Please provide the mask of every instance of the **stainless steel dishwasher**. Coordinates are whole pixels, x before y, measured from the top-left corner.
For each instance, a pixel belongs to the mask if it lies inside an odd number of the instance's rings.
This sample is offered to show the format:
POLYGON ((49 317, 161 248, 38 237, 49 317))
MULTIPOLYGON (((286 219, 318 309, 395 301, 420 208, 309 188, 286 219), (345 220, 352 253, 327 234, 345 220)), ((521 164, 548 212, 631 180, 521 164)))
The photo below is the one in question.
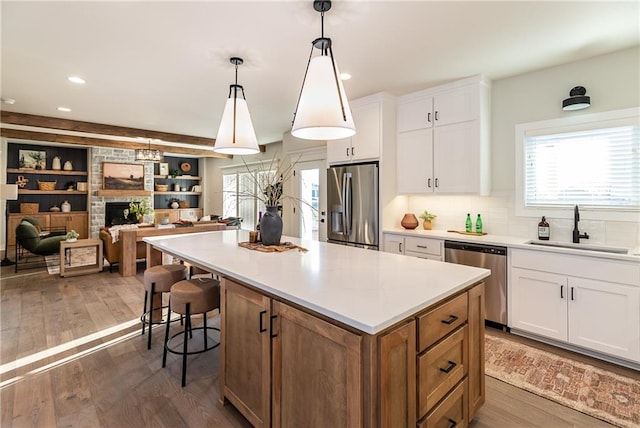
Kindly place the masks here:
POLYGON ((453 241, 445 241, 444 245, 445 249, 445 261, 448 262, 483 268, 491 270, 491 275, 484 279, 485 285, 485 305, 486 311, 485 318, 488 323, 499 324, 499 327, 506 327, 507 323, 507 279, 506 275, 507 263, 507 251, 506 247, 488 245, 453 241))

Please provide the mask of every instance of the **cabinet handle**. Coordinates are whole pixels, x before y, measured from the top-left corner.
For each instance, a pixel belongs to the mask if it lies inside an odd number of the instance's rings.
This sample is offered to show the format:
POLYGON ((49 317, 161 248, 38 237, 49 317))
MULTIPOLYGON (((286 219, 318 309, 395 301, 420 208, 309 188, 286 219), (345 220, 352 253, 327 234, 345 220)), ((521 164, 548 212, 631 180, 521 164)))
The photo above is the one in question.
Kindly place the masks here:
POLYGON ((427 249, 427 246, 423 245, 416 245, 417 248, 420 248, 427 249))
POLYGON ((431 178, 429 178, 428 181, 428 188, 431 188, 431 178))
POLYGON ((457 426, 457 422, 454 420, 449 418, 448 421, 449 421, 451 425, 450 424, 449 428, 455 428, 457 426))
POLYGON ((351 147, 351 156, 354 156, 354 149, 355 148, 351 147))
POLYGON ((277 337, 277 334, 274 334, 273 331, 273 323, 277 315, 271 315, 270 320, 270 328, 269 326, 270 332, 270 337, 272 338, 277 337))
POLYGON ((571 300, 575 300, 574 297, 574 287, 571 287, 571 300))
POLYGON ((441 322, 445 324, 450 325, 459 319, 458 318, 458 317, 454 315, 450 315, 450 318, 446 320, 441 320, 441 322))
POLYGON ((349 154, 349 149, 347 146, 346 151, 346 155, 348 158, 349 154))
POLYGON ((436 121, 439 120, 438 113, 438 111, 436 111, 435 114, 435 119, 436 121))
POLYGON ((562 300, 564 298, 563 293, 564 286, 562 284, 560 287, 560 294, 562 300))
POLYGON ((448 360, 449 366, 445 368, 439 368, 440 371, 447 374, 457 366, 457 365, 455 362, 448 360))
POLYGON ((428 112, 427 117, 427 122, 430 123, 431 123, 431 112, 428 112))
POLYGON ((266 331, 268 330, 264 327, 263 320, 263 314, 264 316, 267 312, 268 311, 264 310, 259 313, 259 332, 261 333, 266 331))
POLYGON ((402 253, 402 243, 399 243, 399 253, 402 253))

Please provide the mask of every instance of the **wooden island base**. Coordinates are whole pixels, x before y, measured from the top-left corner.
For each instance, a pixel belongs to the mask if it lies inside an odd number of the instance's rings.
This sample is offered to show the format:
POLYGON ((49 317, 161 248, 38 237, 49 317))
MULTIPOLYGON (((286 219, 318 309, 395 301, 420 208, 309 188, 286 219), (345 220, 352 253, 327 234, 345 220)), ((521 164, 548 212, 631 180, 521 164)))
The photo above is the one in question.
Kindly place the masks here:
POLYGON ((484 368, 484 300, 483 283, 479 282, 374 335, 367 334, 322 315, 317 314, 230 278, 222 279, 221 303, 221 403, 230 402, 256 427, 447 427, 451 426, 466 427, 485 401, 484 368))

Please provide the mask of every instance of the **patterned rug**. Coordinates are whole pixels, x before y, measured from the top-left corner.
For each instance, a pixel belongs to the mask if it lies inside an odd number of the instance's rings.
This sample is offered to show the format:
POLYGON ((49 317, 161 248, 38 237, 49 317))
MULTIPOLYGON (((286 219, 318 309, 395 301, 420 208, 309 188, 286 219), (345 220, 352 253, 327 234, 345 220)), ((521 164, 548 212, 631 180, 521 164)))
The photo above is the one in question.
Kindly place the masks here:
POLYGON ((522 344, 487 334, 485 343, 486 375, 546 398, 591 416, 621 427, 640 427, 640 381, 626 377, 586 364, 575 361, 522 344))

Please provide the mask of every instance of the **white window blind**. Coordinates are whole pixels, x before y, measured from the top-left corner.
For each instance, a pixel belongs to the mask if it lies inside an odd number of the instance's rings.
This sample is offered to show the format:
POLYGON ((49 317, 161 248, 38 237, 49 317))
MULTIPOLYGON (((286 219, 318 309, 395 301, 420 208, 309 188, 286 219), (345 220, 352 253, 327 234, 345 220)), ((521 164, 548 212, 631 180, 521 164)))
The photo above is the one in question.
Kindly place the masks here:
POLYGON ((640 125, 628 125, 544 135, 524 136, 524 177, 525 205, 529 207, 560 206, 577 204, 607 209, 636 209, 640 207, 640 125))

